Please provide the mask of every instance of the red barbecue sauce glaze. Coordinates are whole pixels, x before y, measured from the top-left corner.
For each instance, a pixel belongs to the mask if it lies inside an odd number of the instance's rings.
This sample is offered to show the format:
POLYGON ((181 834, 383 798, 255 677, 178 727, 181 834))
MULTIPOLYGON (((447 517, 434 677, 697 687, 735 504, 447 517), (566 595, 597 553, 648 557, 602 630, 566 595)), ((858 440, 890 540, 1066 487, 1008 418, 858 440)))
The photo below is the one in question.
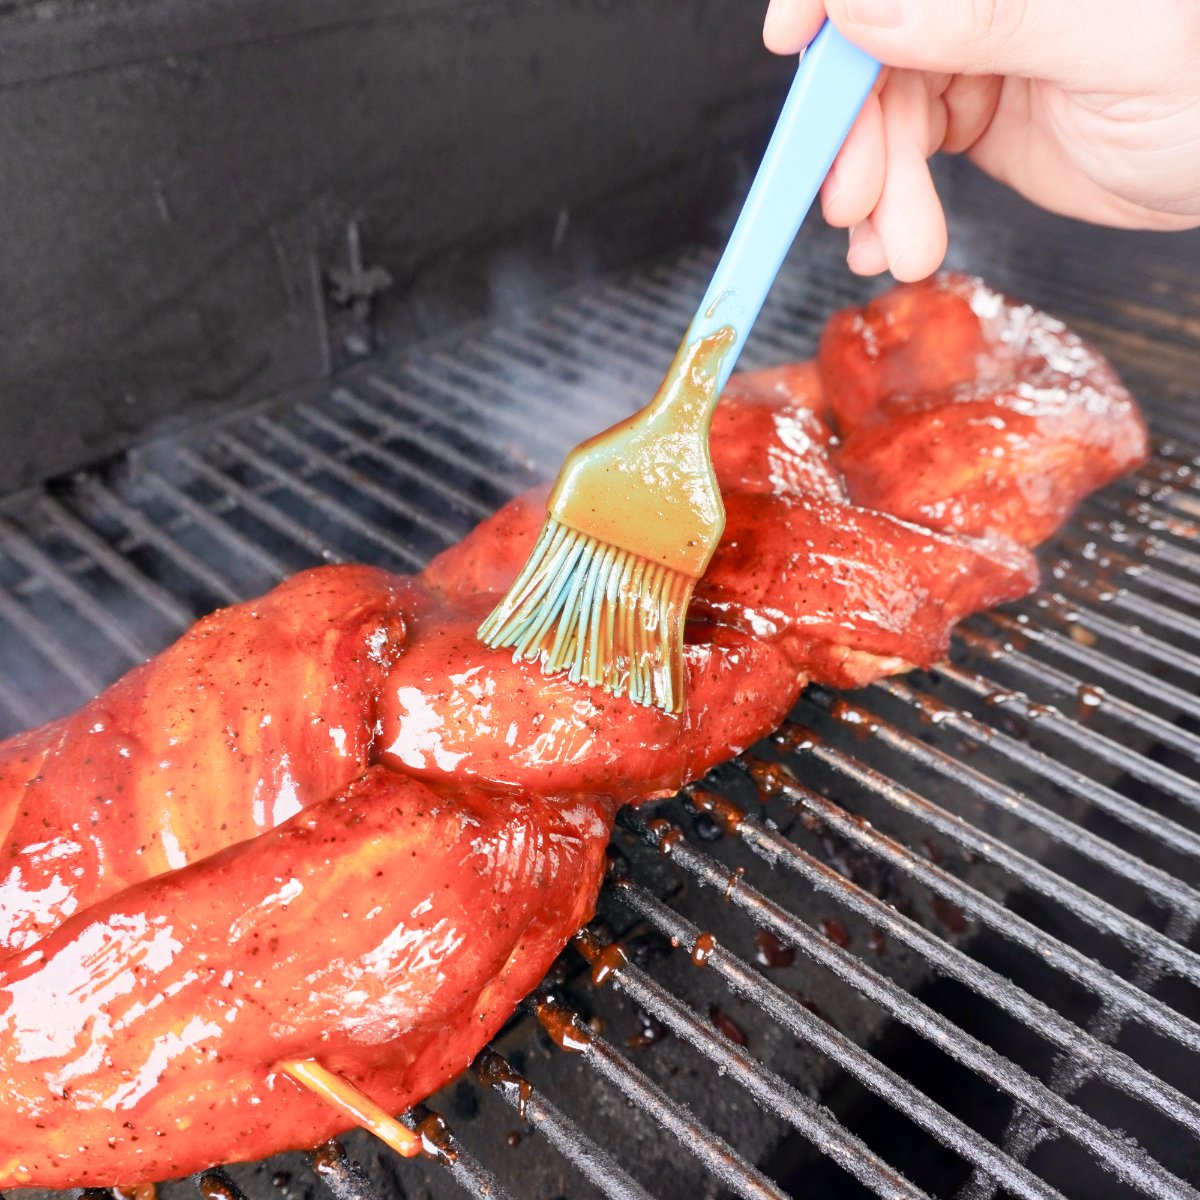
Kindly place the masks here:
POLYGON ((716 413, 712 451, 729 512, 725 538, 696 594, 688 632, 686 710, 674 717, 568 683, 477 642, 474 628, 522 566, 543 520, 544 490, 516 499, 414 579, 356 566, 305 571, 261 599, 217 612, 74 714, 0 745, 0 1072, 0 1186, 134 1185, 328 1140, 346 1121, 271 1066, 288 1057, 314 1057, 393 1112, 408 1108, 467 1067, 592 912, 615 808, 671 793, 775 728, 808 679, 849 685, 938 660, 959 617, 1030 591, 1037 575, 1027 548, 1054 528, 1081 496, 1145 457, 1146 435, 1132 403, 1103 360, 1050 319, 1002 299, 976 282, 953 277, 906 287, 831 320, 817 363, 734 377, 716 413))

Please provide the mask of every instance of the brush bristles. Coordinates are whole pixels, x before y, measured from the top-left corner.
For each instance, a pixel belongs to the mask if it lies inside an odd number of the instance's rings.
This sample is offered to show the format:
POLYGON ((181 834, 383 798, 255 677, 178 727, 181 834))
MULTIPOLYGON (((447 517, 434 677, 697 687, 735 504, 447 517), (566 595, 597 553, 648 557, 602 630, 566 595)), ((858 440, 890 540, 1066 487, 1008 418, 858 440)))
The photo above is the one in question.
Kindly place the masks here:
POLYGON ((479 638, 491 647, 512 647, 515 659, 541 660, 545 674, 567 671, 572 682, 584 681, 642 704, 678 713, 683 707, 683 635, 686 612, 696 580, 577 531, 549 517, 533 552, 508 593, 479 628, 479 638))

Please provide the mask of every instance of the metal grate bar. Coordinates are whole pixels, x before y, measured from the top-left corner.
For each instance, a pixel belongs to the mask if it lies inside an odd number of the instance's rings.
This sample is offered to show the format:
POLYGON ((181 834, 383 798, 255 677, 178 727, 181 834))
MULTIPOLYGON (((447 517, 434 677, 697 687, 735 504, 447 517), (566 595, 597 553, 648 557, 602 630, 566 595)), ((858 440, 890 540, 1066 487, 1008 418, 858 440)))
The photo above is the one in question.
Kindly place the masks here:
MULTIPOLYGON (((929 960, 942 974, 963 984, 1055 1045, 1097 1070, 1122 1090, 1152 1106, 1183 1127, 1194 1126, 1200 1119, 1200 1104, 1170 1087, 1127 1056, 1094 1042, 1063 1016, 901 913, 753 817, 738 814, 737 833, 755 853, 771 865, 781 864, 885 932, 891 938, 929 960)), ((826 805, 841 829, 858 825, 852 816, 805 788, 794 791, 780 779, 782 797, 802 811, 806 809, 824 821, 826 805)), ((947 1050, 944 1032, 930 1033, 931 1041, 947 1050)))
MULTIPOLYGON (((991 636, 979 632, 978 625, 982 622, 973 620, 956 628, 955 641, 973 652, 974 656, 995 659, 1003 656, 1002 666, 1036 685, 1042 684, 1075 702, 1079 702, 1082 688, 1091 686, 1042 660, 1027 655, 1013 639, 1007 638, 999 646, 991 636)), ((1111 693, 1105 693, 1103 707, 1106 714, 1147 737, 1172 746, 1192 757, 1200 754, 1200 738, 1165 719, 1111 693)), ((1050 715, 1041 709, 1033 710, 1035 719, 1050 715)), ((1188 710, 1194 706, 1189 699, 1188 710)))
MULTIPOLYGON (((1088 496, 1085 503, 1088 507, 1094 506, 1099 510, 1117 511, 1127 518, 1158 533, 1181 538, 1188 544, 1193 544, 1200 535, 1200 529, 1195 522, 1178 516, 1162 508, 1155 498, 1157 487, 1153 480, 1148 481, 1145 472, 1140 469, 1136 473, 1121 477, 1113 483, 1103 496, 1088 496)), ((1168 460, 1163 448, 1171 444, 1151 437, 1153 462, 1164 463, 1168 460)))
POLYGON ((1027 1107, 1087 1148, 1105 1168, 1153 1197, 1197 1197, 1193 1189, 1160 1166, 1138 1147, 1131 1146, 1094 1119, 1076 1109, 1048 1087, 861 962, 855 956, 820 935, 751 886, 739 881, 731 887, 728 870, 681 839, 680 831, 670 828, 651 829, 638 818, 623 812, 621 820, 653 845, 666 846, 671 858, 696 879, 717 889, 732 903, 746 910, 757 923, 793 946, 876 1003, 930 1043, 1027 1107))
POLYGON ((503 407, 487 405, 476 398, 472 391, 450 379, 446 379, 428 363, 419 361, 405 363, 403 377, 414 380, 431 394, 461 410, 461 419, 470 420, 472 416, 487 423, 485 427, 499 433, 495 426, 503 426, 503 432, 525 446, 539 445, 547 462, 561 460, 564 446, 570 446, 569 438, 564 440, 555 433, 550 433, 543 422, 531 422, 526 416, 508 411, 503 407))
POLYGON ((1056 587, 1077 601, 1123 611, 1141 626, 1148 623, 1200 643, 1200 621, 1138 593, 1090 578, 1080 579, 1076 570, 1063 558, 1049 568, 1056 587))
MULTIPOLYGON (((1112 500, 1088 498, 1081 505, 1074 521, 1085 533, 1111 546, 1126 557, 1131 548, 1153 563, 1164 563, 1184 574, 1193 576, 1200 575, 1200 556, 1190 549, 1176 545, 1154 532, 1131 531, 1128 524, 1128 514, 1122 513, 1118 516, 1103 516, 1105 512, 1113 512, 1112 500)), ((1176 581, 1192 587, 1189 581, 1181 579, 1176 581)))
MULTIPOLYGON (((726 823, 765 863, 784 866, 881 930, 890 938, 929 960, 942 975, 957 981, 1009 1014, 1078 1061, 1158 1109, 1178 1124, 1195 1124, 1200 1108, 1192 1099, 1166 1086, 1127 1056, 1094 1042, 1063 1016, 906 916, 794 843, 726 801, 719 806, 726 813, 726 823)), ((942 1037, 932 1034, 931 1039, 945 1050, 942 1037)), ((785 799, 792 801, 791 793, 784 792, 785 799)))
MULTIPOLYGON (((569 309, 549 311, 534 324, 522 327, 521 332, 561 361, 584 363, 591 373, 601 369, 615 381, 628 379, 631 390, 613 389, 626 393, 620 398, 627 411, 646 401, 664 371, 674 348, 663 334, 661 313, 650 328, 642 327, 637 342, 622 345, 616 353, 611 345, 597 339, 580 336, 580 330, 607 335, 614 307, 628 312, 637 306, 637 297, 630 291, 609 287, 598 289, 590 299, 601 302, 600 312, 589 309, 587 299, 569 309), (649 354, 639 352, 648 344, 649 354)), ((674 330, 676 339, 681 331, 674 330)))
MULTIPOLYGON (((869 734, 908 760, 947 777, 991 807, 1037 827, 1062 844, 1158 896, 1166 904, 1186 914, 1200 917, 1200 893, 1043 807, 1024 794, 1006 788, 949 755, 930 746, 873 712, 816 688, 809 695, 836 718, 847 722, 859 733, 869 734)), ((1083 893, 1079 895, 1060 890, 1060 885, 1051 872, 1051 887, 1060 903, 1069 895, 1100 907, 1088 917, 1097 926, 1131 944, 1155 946, 1162 953, 1161 937, 1142 923, 1126 916, 1083 893)), ((1200 958, 1189 953, 1179 964, 1180 973, 1200 984, 1200 958)))
POLYGON ((1176 512, 1185 514, 1189 517, 1200 518, 1200 499, 1190 494, 1178 492, 1170 489, 1161 489, 1162 500, 1176 512))
POLYGON ((152 546, 195 580, 207 586, 220 601, 227 604, 234 603, 240 598, 238 592, 216 574, 213 568, 194 555, 177 541, 146 518, 143 514, 105 486, 94 480, 86 480, 80 484, 81 495, 89 503, 111 514, 142 543, 152 546))
POLYGON ((497 1180, 494 1174, 463 1146, 441 1118, 423 1105, 417 1105, 399 1118, 402 1123, 421 1135, 425 1148, 425 1155, 436 1160, 456 1183, 470 1195, 482 1200, 519 1200, 497 1180))
POLYGON ((570 311, 549 312, 540 322, 545 338, 558 334, 550 344, 557 355, 567 361, 574 359, 585 362, 591 369, 612 370, 621 368, 634 371, 645 383, 644 393, 630 393, 625 398, 627 408, 632 409, 647 401, 651 390, 657 385, 675 351, 684 326, 660 311, 656 318, 648 322, 630 321, 630 315, 639 303, 634 289, 602 288, 578 301, 570 311), (589 337, 576 348, 571 341, 579 339, 578 330, 580 326, 603 337, 589 337), (612 342, 619 342, 620 350, 614 353, 612 342))
POLYGON ((339 562, 345 560, 330 548, 327 542, 317 536, 305 526, 212 464, 195 452, 184 450, 179 453, 180 461, 196 474, 227 495, 247 511, 306 551, 318 562, 339 562))
POLYGON ((407 504, 393 493, 385 489, 317 447, 309 439, 302 439, 271 418, 263 416, 257 419, 256 426, 270 439, 290 449, 332 476, 401 518, 434 534, 441 543, 448 545, 461 535, 461 530, 429 515, 407 504))
POLYGON ((1200 534, 1200 524, 1163 505, 1155 495, 1147 496, 1145 481, 1125 476, 1100 493, 1087 497, 1080 505, 1074 521, 1087 533, 1096 533, 1109 539, 1124 552, 1134 551, 1148 558, 1174 559, 1173 565, 1193 577, 1200 572, 1200 558, 1195 549, 1200 534))
MULTIPOLYGON (((1152 483, 1184 495, 1190 491, 1200 491, 1200 476, 1196 469, 1194 461, 1186 461, 1176 457, 1173 464, 1165 460, 1167 456, 1156 455, 1138 468, 1136 474, 1152 483)), ((1193 442, 1188 445, 1189 451, 1195 451, 1197 447, 1193 442)), ((1184 444, 1183 439, 1174 439, 1178 445, 1184 444)), ((1194 436, 1194 429, 1189 432, 1194 436)), ((1161 439, 1158 444, 1162 445, 1161 439)))
POLYGON ((462 380, 468 388, 482 389, 494 395, 511 411, 526 414, 525 418, 553 431, 554 445, 571 445, 595 433, 606 424, 603 392, 590 397, 589 409, 582 410, 563 403, 556 398, 557 393, 574 390, 571 385, 580 383, 582 377, 577 365, 558 371, 553 397, 547 398, 540 394, 545 387, 545 348, 540 351, 542 365, 536 366, 515 356, 514 349, 521 346, 522 329, 506 329, 495 346, 477 343, 469 347, 480 361, 478 365, 465 356, 440 358, 439 364, 447 375, 462 380))
MULTIPOLYGON (((1026 1161, 1035 1148, 1046 1139, 1046 1132, 1028 1110, 1017 1110, 1004 1134, 1004 1147, 1022 1161, 1026 1161)), ((1089 1078, 1089 1072, 1082 1062, 1071 1055, 1059 1054, 1056 1058, 1049 1077, 1049 1086, 1060 1095, 1070 1096, 1089 1078)), ((1088 1021, 1087 1031, 1104 1045, 1113 1043, 1125 1022, 1125 1016, 1106 1004, 1088 1021)), ((996 1190, 993 1182, 977 1173, 963 1190, 961 1200, 991 1200, 996 1190)), ((1139 955, 1137 966, 1132 976, 1133 982, 1145 991, 1151 989, 1161 973, 1160 968, 1139 955)), ((1173 919, 1171 934, 1183 940, 1194 930, 1196 922, 1178 917, 1173 919)))
MULTIPOLYGON (((799 1093, 774 1072, 758 1063, 748 1052, 705 1024, 681 1001, 631 962, 604 963, 605 979, 719 1067, 719 1071, 741 1085, 763 1107, 777 1113, 850 1174, 879 1196, 918 1200, 926 1194, 881 1161, 861 1140, 847 1130, 827 1109, 799 1093)), ((585 931, 580 932, 573 943, 590 963, 598 963, 603 948, 585 931)))
POLYGON ((994 682, 980 674, 968 671, 950 662, 940 662, 931 673, 953 683, 993 706, 1013 709, 1039 727, 1092 754, 1129 775, 1192 807, 1200 806, 1200 785, 1175 771, 1099 734, 1087 726, 1074 723, 1052 708, 1034 703, 1021 692, 999 690, 994 682))
POLYGON ((1171 597, 1187 605, 1200 605, 1200 585, 1193 584, 1151 564, 1133 559, 1115 544, 1098 555, 1094 543, 1072 532, 1067 532, 1059 535, 1055 542, 1069 554, 1085 561, 1099 559, 1098 565, 1101 570, 1114 572, 1137 588, 1146 587, 1171 597))
MULTIPOLYGON (((1200 835, 1187 828, 1123 796, 1112 789, 1023 743, 895 677, 872 686, 910 706, 933 724, 951 730, 1029 770, 1033 774, 1068 791, 1126 826, 1154 839, 1172 851, 1200 859, 1200 835)), ((1125 867, 1143 886, 1172 906, 1190 908, 1195 891, 1165 872, 1135 859, 1125 867)), ((1024 796, 1015 808, 1000 800, 1003 810, 1040 827, 1043 808, 1024 796)), ((1093 836, 1065 817, 1054 822, 1065 839, 1081 838, 1090 845, 1093 836)), ((970 771, 965 782, 974 789, 976 773, 970 771)), ((990 785, 978 792, 987 801, 992 789, 990 785)), ((1120 856, 1127 854, 1118 848, 1114 851, 1120 856)), ((947 755, 946 761, 961 766, 947 755)))
MULTIPOLYGON (((503 340, 509 344, 490 347, 476 343, 465 348, 483 363, 478 364, 465 354, 460 356, 440 355, 434 363, 446 384, 467 392, 487 395, 525 425, 534 424, 545 433, 556 457, 561 457, 563 445, 569 447, 603 427, 604 418, 592 412, 582 412, 542 394, 545 387, 545 365, 539 370, 513 352, 520 344, 519 332, 506 328, 503 340)), ((578 380, 578 367, 573 363, 569 369, 565 365, 556 371, 555 393, 569 390, 578 380)))
POLYGON ((84 663, 74 648, 62 640, 58 632, 46 625, 4 590, 0 590, 0 619, 17 632, 48 666, 71 685, 74 690, 85 698, 93 695, 103 687, 103 680, 95 675, 84 663))
POLYGON ((20 530, 0 515, 0 536, 6 553, 32 575, 48 584, 104 637, 134 662, 142 661, 152 651, 128 627, 81 587, 50 556, 40 549, 20 530))
POLYGON ((379 431, 382 438, 402 440, 419 450, 427 463, 444 466, 449 476, 465 476, 473 479, 500 502, 518 494, 529 483, 513 477, 511 460, 507 471, 494 470, 488 459, 495 457, 495 445, 484 436, 476 436, 472 428, 441 418, 432 421, 424 410, 411 408, 405 393, 390 381, 377 375, 366 380, 378 401, 410 414, 409 419, 403 420, 390 416, 375 404, 343 386, 333 394, 339 408, 350 411, 379 431), (471 444, 478 457, 466 455, 450 445, 426 435, 416 421, 427 421, 432 424, 442 423, 444 430, 452 431, 471 444))
POLYGON ((37 721, 40 713, 47 711, 36 707, 31 701, 30 697, 19 692, 9 684, 4 677, 0 674, 0 706, 7 710, 11 718, 10 727, 19 729, 37 721))
POLYGON ((307 1156, 310 1167, 317 1178, 324 1182, 337 1200, 382 1200, 379 1192, 371 1183, 366 1174, 359 1166, 348 1158, 340 1142, 332 1140, 312 1151, 307 1156))
MULTIPOLYGON (((758 779, 769 778, 768 788, 778 787, 787 798, 831 825, 845 838, 863 846, 1014 943, 1039 956, 1100 997, 1122 1009, 1137 1013, 1138 1019, 1193 1050, 1200 1050, 1200 1026, 1114 975, 1099 969, 1095 962, 871 827, 862 829, 850 814, 778 770, 758 773, 758 779)), ((1024 855, 1000 842, 908 788, 902 787, 802 726, 789 728, 784 736, 814 758, 950 840, 1009 872, 1022 883, 1133 950, 1142 947, 1161 966, 1194 983, 1200 980, 1200 961, 1197 956, 1024 855)))
POLYGON ((1013 604, 1009 608, 1031 622, 1049 623, 1066 632, 1067 637, 1084 645, 1094 644, 1095 640, 1080 632, 1080 628, 1116 643, 1126 655, 1148 656, 1177 671, 1185 672, 1200 679, 1200 656, 1163 640, 1141 629, 1133 631, 1124 624, 1082 604, 1070 605, 1063 595, 1046 597, 1043 593, 1030 601, 1013 604))
POLYGON ((648 365, 661 359, 661 365, 664 369, 677 348, 679 339, 686 327, 687 321, 681 316, 685 310, 676 303, 676 317, 664 308, 660 313, 658 320, 650 324, 630 311, 638 293, 633 289, 629 301, 600 293, 582 298, 578 307, 579 311, 602 327, 609 339, 629 349, 629 353, 636 356, 635 361, 648 365))
MULTIPOLYGON (((289 574, 288 568, 278 559, 252 539, 243 536, 156 470, 146 470, 143 481, 164 500, 200 528, 244 558, 254 563, 271 581, 279 582, 289 574)), ((214 568, 205 564, 201 569, 206 583, 214 577, 214 568)), ((241 595, 236 589, 229 589, 230 597, 241 595)), ((229 490, 227 484, 221 484, 222 492, 229 490)))
POLYGON ((1119 545, 1129 547, 1151 557, 1177 553, 1183 555, 1177 565, 1192 575, 1200 573, 1200 559, 1194 548, 1200 529, 1195 523, 1159 508, 1147 499, 1139 496, 1127 481, 1121 479, 1108 491, 1088 497, 1080 506, 1076 520, 1088 532, 1107 532, 1119 545))
POLYGON ((487 1048, 474 1062, 473 1071, 481 1083, 492 1088, 534 1129, 547 1138, 580 1173, 612 1200, 652 1200, 650 1194, 628 1174, 618 1162, 538 1091, 495 1050, 487 1048))
POLYGON ((736 994, 751 1002, 790 1031, 797 1038, 832 1058, 837 1064, 952 1151, 1018 1196, 1033 1198, 1061 1197, 1058 1192, 899 1076, 783 990, 749 967, 744 961, 705 937, 701 930, 642 887, 625 879, 615 884, 617 894, 677 945, 703 948, 704 965, 720 976, 736 994))
POLYGON ((495 507, 484 503, 454 485, 452 477, 426 470, 390 450, 379 442, 369 441, 350 430, 341 422, 308 404, 297 407, 296 415, 320 431, 341 441, 345 448, 344 453, 372 460, 403 479, 410 480, 417 486, 439 494, 453 508, 470 514, 479 521, 492 515, 495 507))
POLYGON ((589 436, 650 402, 668 365, 673 348, 659 351, 651 336, 631 337, 616 355, 607 343, 614 337, 621 337, 621 330, 610 323, 611 314, 597 315, 586 303, 568 312, 552 313, 537 325, 508 331, 508 343, 537 346, 557 370, 577 377, 565 391, 564 406, 569 406, 583 395, 588 403, 582 411, 591 414, 583 430, 589 436), (577 349, 570 348, 570 339, 579 337, 579 325, 596 329, 600 335, 596 344, 584 343, 577 349))
POLYGON ((150 607, 158 611, 172 627, 182 630, 194 619, 194 614, 169 591, 147 578, 145 574, 131 566, 127 559, 115 551, 110 544, 96 534, 54 495, 46 494, 39 499, 39 510, 54 526, 84 554, 103 568, 111 578, 150 607))
POLYGON ((214 442, 237 460, 248 463, 268 477, 278 486, 292 492, 336 524, 361 536, 373 543, 410 569, 420 569, 424 560, 411 549, 337 500, 277 464, 235 434, 221 433, 214 436, 214 442))
MULTIPOLYGON (((1200 701, 1191 693, 1128 663, 1097 652, 1055 632, 1035 628, 1029 622, 1000 612, 987 614, 986 621, 1012 638, 1037 644, 1098 674, 1117 679, 1130 690, 1170 706, 1179 712, 1200 718, 1200 701)), ((1091 685, 1050 668, 1044 677, 1063 691, 1072 692, 1078 698, 1081 688, 1091 685)), ((1140 717, 1144 711, 1114 696, 1118 708, 1124 713, 1132 711, 1140 717)), ((1200 752, 1200 737, 1188 736, 1188 743, 1196 752, 1200 752)), ((1038 666, 1045 672, 1047 667, 1038 659, 1038 666)), ((1106 706, 1111 699, 1106 693, 1103 702, 1106 706)))
POLYGON ((779 1187, 750 1164, 725 1141, 694 1118, 687 1108, 674 1100, 577 1017, 576 1013, 543 992, 535 1007, 538 1018, 561 1049, 582 1055, 598 1076, 616 1087, 636 1106, 653 1117, 664 1131, 672 1135, 709 1170, 716 1179, 745 1200, 789 1200, 779 1187))

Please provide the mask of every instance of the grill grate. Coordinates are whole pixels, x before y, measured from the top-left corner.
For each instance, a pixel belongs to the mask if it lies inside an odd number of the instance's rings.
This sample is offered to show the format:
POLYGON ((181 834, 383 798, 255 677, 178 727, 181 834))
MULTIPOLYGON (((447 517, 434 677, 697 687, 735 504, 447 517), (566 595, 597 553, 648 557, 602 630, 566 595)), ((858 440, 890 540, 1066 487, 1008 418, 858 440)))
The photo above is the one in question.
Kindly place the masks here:
MULTIPOLYGON (((1022 260, 1017 290, 1064 313, 1112 353, 1146 403, 1160 440, 1150 465, 1089 501, 1044 558, 1047 589, 1027 601, 964 623, 949 663, 844 697, 813 687, 777 736, 652 815, 622 814, 599 916, 473 1071, 431 1102, 455 1130, 439 1141, 441 1165, 401 1162, 361 1136, 271 1165, 207 1172, 195 1182, 210 1200, 329 1189, 341 1200, 400 1195, 675 1197, 825 1195, 1028 1197, 1200 1194, 1200 780, 1196 768, 1200 743, 1200 452, 1189 431, 1200 405, 1179 400, 1200 359, 1183 334, 1183 315, 1200 307, 1184 270, 1138 243, 1141 271, 1130 274, 1093 253, 1089 287, 1071 285, 1050 258, 1022 260)), ((626 412, 656 384, 712 261, 709 251, 693 252, 346 378, 330 392, 260 409, 5 503, 0 520, 0 727, 6 732, 70 709, 214 606, 255 594, 312 563, 360 559, 411 571, 518 491, 551 471, 574 441, 626 412)), ((827 313, 862 292, 836 265, 837 241, 815 233, 785 272, 745 358, 748 368, 808 354, 827 313)), ((979 250, 969 265, 1009 283, 985 236, 964 239, 979 250)))

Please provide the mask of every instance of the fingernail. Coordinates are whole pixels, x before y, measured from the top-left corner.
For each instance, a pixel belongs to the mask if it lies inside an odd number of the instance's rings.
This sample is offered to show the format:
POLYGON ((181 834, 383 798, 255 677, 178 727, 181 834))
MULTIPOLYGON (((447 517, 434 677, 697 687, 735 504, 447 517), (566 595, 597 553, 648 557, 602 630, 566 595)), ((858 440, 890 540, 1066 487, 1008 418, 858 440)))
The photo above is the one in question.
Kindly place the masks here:
POLYGON ((905 19, 905 7, 904 0, 846 0, 846 15, 855 24, 885 28, 895 28, 903 24, 905 19))
POLYGON ((875 236, 869 221, 863 221, 851 227, 847 251, 847 261, 852 270, 857 270, 862 263, 863 254, 874 242, 875 236))

